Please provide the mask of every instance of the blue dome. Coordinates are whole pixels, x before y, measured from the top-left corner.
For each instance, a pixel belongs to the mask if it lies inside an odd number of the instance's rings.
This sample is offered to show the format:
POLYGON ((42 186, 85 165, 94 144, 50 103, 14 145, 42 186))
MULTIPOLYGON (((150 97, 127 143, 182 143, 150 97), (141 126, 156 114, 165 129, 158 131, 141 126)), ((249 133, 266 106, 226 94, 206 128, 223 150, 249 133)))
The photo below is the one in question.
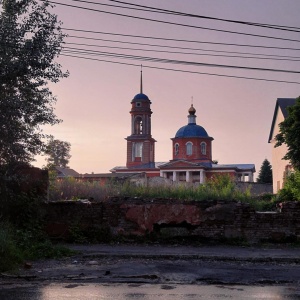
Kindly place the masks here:
POLYGON ((194 123, 195 124, 189 124, 180 128, 177 132, 175 136, 175 138, 195 137, 209 137, 206 131, 203 127, 198 125, 194 123))
POLYGON ((142 93, 140 93, 136 95, 133 100, 140 100, 138 101, 143 100, 148 100, 149 102, 149 100, 148 96, 142 93))

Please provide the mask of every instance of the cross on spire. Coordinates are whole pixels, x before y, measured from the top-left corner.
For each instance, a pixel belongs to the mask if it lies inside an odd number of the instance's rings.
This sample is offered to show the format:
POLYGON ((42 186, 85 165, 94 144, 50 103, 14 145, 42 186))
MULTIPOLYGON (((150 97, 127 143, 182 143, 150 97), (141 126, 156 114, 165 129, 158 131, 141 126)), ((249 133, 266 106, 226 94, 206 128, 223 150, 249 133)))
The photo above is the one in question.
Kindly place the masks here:
POLYGON ((141 64, 141 72, 140 85, 140 92, 142 95, 143 91, 143 87, 142 74, 142 67, 143 67, 141 64))

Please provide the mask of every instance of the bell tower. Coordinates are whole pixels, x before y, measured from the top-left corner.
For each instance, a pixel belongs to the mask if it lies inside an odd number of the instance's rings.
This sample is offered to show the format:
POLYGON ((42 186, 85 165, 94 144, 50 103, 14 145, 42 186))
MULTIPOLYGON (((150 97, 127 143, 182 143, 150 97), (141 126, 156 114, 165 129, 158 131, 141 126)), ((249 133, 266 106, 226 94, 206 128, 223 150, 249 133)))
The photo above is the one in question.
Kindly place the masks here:
POLYGON ((130 168, 131 167, 144 165, 148 164, 150 168, 152 163, 154 163, 155 153, 155 144, 156 140, 152 138, 151 131, 151 116, 152 112, 150 106, 151 106, 151 102, 147 96, 143 92, 143 84, 142 71, 141 69, 140 88, 140 93, 135 96, 131 102, 132 107, 130 112, 131 118, 131 135, 126 138, 127 142, 127 161, 126 166, 130 168))

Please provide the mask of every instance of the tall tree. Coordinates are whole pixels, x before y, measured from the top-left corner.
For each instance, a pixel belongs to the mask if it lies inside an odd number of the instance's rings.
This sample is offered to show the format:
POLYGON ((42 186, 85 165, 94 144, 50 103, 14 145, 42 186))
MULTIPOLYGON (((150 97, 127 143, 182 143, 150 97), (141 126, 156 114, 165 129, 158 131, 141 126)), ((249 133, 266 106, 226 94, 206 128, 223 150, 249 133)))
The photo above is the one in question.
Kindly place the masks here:
POLYGON ((286 154, 283 159, 290 161, 292 165, 295 169, 300 170, 300 97, 298 97, 294 105, 287 108, 288 114, 284 121, 279 124, 280 133, 275 136, 276 141, 275 147, 281 146, 283 144, 287 145, 288 150, 286 154))
POLYGON ((45 153, 49 156, 46 160, 48 164, 60 167, 66 168, 68 164, 71 157, 70 152, 71 144, 68 142, 58 140, 51 137, 46 147, 45 153))
POLYGON ((261 166, 257 180, 258 183, 272 183, 273 180, 272 175, 272 168, 270 162, 266 159, 265 159, 262 164, 261 166))
POLYGON ((41 125, 49 124, 53 125, 61 121, 55 116, 53 106, 57 100, 47 86, 49 82, 55 83, 69 74, 61 71, 61 66, 54 61, 60 53, 64 36, 62 32, 56 15, 52 14, 48 11, 51 7, 48 0, 39 1, 35 0, 0 0, 0 165, 12 162, 30 162, 34 156, 43 150, 43 141, 44 135, 41 129, 41 125))

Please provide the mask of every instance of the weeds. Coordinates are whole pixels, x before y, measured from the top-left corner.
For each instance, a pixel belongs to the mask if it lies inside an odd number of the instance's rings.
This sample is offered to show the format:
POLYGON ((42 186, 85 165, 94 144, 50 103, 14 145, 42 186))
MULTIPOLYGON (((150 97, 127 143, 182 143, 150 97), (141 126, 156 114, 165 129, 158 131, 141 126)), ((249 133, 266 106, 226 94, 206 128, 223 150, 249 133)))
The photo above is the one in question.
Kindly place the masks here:
POLYGON ((127 180, 124 184, 112 181, 103 186, 96 182, 84 182, 78 181, 73 178, 67 178, 63 180, 54 182, 50 194, 50 200, 55 201, 65 199, 71 200, 84 199, 91 199, 94 201, 102 201, 109 197, 138 197, 146 199, 152 199, 156 198, 165 199, 175 199, 185 201, 221 200, 226 201, 238 201, 249 204, 259 211, 275 209, 278 201, 271 194, 264 197, 252 197, 250 188, 243 192, 239 190, 231 176, 227 175, 217 175, 206 183, 197 185, 178 182, 172 185, 164 185, 150 186, 136 185, 127 180))
POLYGON ((6 222, 0 222, 0 272, 14 269, 16 267, 22 262, 26 260, 32 260, 44 258, 58 258, 71 255, 74 253, 67 248, 62 246, 53 245, 49 239, 45 235, 42 231, 36 230, 32 231, 28 229, 24 230, 15 229, 12 225, 6 222))
POLYGON ((1 224, 0 222, 0 271, 5 271, 14 268, 17 264, 21 262, 23 258, 23 254, 22 252, 18 247, 15 238, 14 233, 11 226, 7 223, 2 222, 1 224))
POLYGON ((116 190, 117 186, 113 182, 104 186, 100 185, 99 182, 93 182, 79 181, 74 178, 70 177, 69 178, 65 178, 61 180, 56 180, 51 183, 49 191, 49 201, 66 200, 90 199, 97 201, 103 200, 109 196, 118 192, 116 190))

